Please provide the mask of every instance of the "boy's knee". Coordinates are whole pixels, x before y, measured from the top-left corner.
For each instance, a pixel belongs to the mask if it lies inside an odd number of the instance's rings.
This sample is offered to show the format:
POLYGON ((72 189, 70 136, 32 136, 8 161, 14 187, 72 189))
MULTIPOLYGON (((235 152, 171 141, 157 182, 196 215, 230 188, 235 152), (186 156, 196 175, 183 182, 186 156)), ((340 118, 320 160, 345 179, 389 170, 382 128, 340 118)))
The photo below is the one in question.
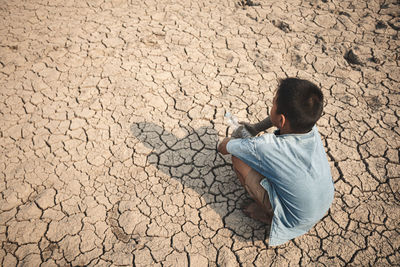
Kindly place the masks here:
POLYGON ((234 156, 232 156, 232 161, 233 167, 235 171, 240 173, 243 177, 247 177, 247 176, 250 172, 252 170, 251 167, 238 158, 234 156))

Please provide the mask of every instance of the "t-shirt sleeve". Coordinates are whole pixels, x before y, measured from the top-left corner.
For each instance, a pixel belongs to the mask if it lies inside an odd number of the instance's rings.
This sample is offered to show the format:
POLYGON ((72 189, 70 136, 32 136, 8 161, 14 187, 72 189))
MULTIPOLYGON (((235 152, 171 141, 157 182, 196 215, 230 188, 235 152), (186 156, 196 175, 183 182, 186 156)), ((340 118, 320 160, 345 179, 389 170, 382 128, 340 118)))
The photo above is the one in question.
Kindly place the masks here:
POLYGON ((276 165, 282 165, 281 149, 273 133, 268 133, 261 136, 256 137, 252 138, 242 139, 232 139, 228 142, 227 147, 227 151, 234 156, 240 159, 252 168, 264 176, 273 179, 277 176, 277 172, 284 171, 276 165))
POLYGON ((232 139, 228 142, 227 147, 227 151, 234 156, 240 159, 254 169, 258 169, 260 162, 259 157, 257 152, 256 154, 256 145, 257 141, 255 140, 258 138, 247 138, 245 139, 232 139))
POLYGON ((249 141, 251 139, 232 139, 228 142, 227 146, 227 150, 230 154, 234 155, 245 154, 252 154, 255 152, 254 143, 249 141))

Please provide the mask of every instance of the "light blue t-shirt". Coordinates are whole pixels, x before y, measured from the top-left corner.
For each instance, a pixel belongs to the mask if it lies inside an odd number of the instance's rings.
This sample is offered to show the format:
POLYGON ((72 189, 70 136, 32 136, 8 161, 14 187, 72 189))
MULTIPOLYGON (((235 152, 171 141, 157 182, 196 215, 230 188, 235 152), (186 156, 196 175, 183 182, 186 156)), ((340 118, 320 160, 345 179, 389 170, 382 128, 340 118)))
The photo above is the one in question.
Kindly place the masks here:
POLYGON ((309 231, 327 212, 333 200, 334 192, 334 187, 327 157, 316 126, 307 134, 290 134, 280 135, 268 133, 257 137, 245 139, 231 139, 227 145, 227 151, 240 159, 265 177, 260 184, 267 190, 274 213, 269 240, 269 245, 276 246, 284 243, 309 231))

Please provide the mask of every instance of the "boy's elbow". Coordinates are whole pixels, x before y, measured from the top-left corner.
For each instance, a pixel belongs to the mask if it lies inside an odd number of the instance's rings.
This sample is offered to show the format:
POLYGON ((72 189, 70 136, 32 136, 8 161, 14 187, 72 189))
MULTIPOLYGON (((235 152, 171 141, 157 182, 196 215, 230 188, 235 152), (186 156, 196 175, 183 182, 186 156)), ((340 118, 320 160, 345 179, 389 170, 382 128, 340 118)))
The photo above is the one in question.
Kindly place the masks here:
POLYGON ((223 149, 225 148, 221 145, 223 144, 219 144, 218 148, 218 152, 222 154, 222 155, 226 155, 227 153, 226 154, 226 149, 223 149))

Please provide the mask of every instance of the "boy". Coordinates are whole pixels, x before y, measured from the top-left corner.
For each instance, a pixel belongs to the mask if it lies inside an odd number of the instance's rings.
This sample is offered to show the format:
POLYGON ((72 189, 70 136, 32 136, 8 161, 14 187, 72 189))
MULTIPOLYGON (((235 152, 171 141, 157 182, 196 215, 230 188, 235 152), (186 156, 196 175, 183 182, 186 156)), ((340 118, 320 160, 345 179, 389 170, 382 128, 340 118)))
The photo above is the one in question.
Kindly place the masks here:
MULTIPOLYGON (((233 168, 242 184, 250 195, 255 201, 244 208, 244 212, 251 217, 271 225, 269 240, 269 245, 276 246, 284 243, 309 231, 327 212, 333 200, 334 188, 329 165, 317 128, 315 124, 321 116, 323 108, 323 95, 320 89, 311 82, 295 78, 288 78, 281 82, 273 100, 273 105, 268 118, 256 124, 244 124, 248 131, 254 136, 272 126, 279 128, 273 134, 267 133, 257 137, 242 139, 225 138, 218 147, 218 151, 224 155, 232 154, 233 168)), ((231 135, 238 135, 240 128, 231 135)))

